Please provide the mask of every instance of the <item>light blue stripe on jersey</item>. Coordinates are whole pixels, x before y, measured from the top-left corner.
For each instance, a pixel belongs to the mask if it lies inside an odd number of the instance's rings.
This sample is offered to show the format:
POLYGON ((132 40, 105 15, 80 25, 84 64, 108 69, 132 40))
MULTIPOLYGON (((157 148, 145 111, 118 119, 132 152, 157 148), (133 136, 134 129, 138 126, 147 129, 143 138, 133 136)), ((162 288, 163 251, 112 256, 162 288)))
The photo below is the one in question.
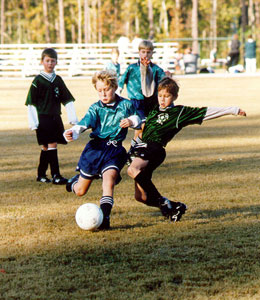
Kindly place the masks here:
POLYGON ((127 128, 120 128, 120 121, 133 115, 137 115, 136 110, 131 101, 123 98, 116 95, 116 103, 112 106, 106 106, 100 101, 97 102, 91 105, 85 116, 82 119, 77 125, 85 126, 87 128, 92 128, 92 132, 90 135, 91 138, 98 137, 96 138, 104 139, 122 141, 125 139, 127 132, 127 128))

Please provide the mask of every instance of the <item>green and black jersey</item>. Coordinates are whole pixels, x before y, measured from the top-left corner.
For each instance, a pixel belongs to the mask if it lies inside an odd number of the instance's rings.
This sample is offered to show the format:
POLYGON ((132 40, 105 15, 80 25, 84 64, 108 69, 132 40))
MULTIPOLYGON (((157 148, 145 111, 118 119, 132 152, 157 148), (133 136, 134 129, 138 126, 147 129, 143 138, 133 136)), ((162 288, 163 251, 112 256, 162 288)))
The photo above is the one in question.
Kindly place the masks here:
POLYGON ((33 81, 29 90, 26 101, 25 105, 32 105, 36 107, 39 116, 40 114, 53 115, 61 115, 61 104, 65 105, 70 102, 75 100, 74 98, 66 86, 64 82, 60 76, 53 74, 52 79, 48 78, 42 74, 36 76, 33 81))
POLYGON ((165 109, 160 109, 159 106, 152 110, 147 117, 145 125, 142 136, 142 141, 146 143, 149 142, 156 142, 162 145, 162 146, 166 146, 169 141, 184 127, 189 125, 196 124, 201 124, 205 115, 207 111, 207 107, 197 108, 178 105, 178 106, 169 107, 165 109))

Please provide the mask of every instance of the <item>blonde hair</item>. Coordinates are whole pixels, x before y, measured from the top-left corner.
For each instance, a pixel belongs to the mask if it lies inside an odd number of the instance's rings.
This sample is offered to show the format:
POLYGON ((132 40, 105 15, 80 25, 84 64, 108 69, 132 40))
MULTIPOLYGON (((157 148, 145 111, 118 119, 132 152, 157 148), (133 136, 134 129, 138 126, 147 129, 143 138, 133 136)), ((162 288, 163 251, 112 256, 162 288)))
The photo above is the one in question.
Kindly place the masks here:
POLYGON ((112 70, 104 70, 97 72, 93 75, 92 79, 92 83, 96 89, 96 85, 97 81, 101 81, 106 83, 107 85, 116 89, 117 89, 118 85, 117 76, 116 72, 112 70))
POLYGON ((117 54, 119 56, 120 53, 118 48, 112 48, 111 50, 111 54, 117 54))
POLYGON ((142 40, 139 45, 138 47, 139 51, 142 49, 148 49, 152 51, 154 50, 154 47, 152 42, 148 40, 142 40))

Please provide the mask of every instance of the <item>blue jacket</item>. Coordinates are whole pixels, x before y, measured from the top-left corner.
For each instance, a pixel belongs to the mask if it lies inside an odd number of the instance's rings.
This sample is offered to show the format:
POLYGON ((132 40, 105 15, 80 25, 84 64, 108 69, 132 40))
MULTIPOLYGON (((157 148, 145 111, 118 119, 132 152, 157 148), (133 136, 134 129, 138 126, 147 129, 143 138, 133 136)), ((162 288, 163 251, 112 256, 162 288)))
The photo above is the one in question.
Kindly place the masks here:
MULTIPOLYGON (((143 100, 144 96, 142 92, 141 83, 141 81, 140 62, 132 64, 130 64, 127 68, 123 75, 121 77, 119 81, 119 87, 123 89, 125 83, 127 85, 127 89, 128 97, 131 100, 135 99, 136 100, 143 100)), ((155 82, 155 92, 157 93, 158 84, 161 79, 166 76, 165 72, 158 65, 151 63, 150 64, 153 73, 153 77, 155 82)))
POLYGON ((245 58, 256 58, 256 42, 252 40, 253 41, 249 40, 251 41, 247 41, 245 45, 245 58))

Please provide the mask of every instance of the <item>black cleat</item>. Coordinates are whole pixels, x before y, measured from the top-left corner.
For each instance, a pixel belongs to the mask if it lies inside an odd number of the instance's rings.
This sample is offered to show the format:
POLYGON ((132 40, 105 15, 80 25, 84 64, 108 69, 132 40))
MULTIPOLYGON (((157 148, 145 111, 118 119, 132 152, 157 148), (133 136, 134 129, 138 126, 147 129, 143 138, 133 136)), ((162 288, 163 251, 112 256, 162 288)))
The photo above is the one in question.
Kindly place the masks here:
POLYGON ((183 214, 185 214, 186 210, 187 210, 187 206, 183 203, 179 202, 176 203, 172 202, 172 206, 174 207, 172 211, 172 213, 169 218, 171 218, 169 219, 173 222, 181 221, 180 220, 183 214))
POLYGON ((48 176, 38 176, 36 180, 38 182, 45 183, 49 183, 52 181, 48 178, 46 177, 48 176))
POLYGON ((162 197, 160 200, 159 207, 163 216, 167 218, 169 218, 171 215, 173 209, 172 205, 172 201, 168 200, 166 197, 162 197))
POLYGON ((100 230, 109 230, 110 228, 110 217, 104 217, 102 224, 97 228, 100 230))
POLYGON ((53 184, 58 185, 65 185, 67 182, 69 180, 65 178, 60 175, 54 175, 52 181, 53 184))
POLYGON ((68 180, 66 184, 66 189, 68 192, 72 192, 72 185, 76 182, 78 181, 79 175, 78 173, 77 175, 76 175, 69 179, 68 180))

